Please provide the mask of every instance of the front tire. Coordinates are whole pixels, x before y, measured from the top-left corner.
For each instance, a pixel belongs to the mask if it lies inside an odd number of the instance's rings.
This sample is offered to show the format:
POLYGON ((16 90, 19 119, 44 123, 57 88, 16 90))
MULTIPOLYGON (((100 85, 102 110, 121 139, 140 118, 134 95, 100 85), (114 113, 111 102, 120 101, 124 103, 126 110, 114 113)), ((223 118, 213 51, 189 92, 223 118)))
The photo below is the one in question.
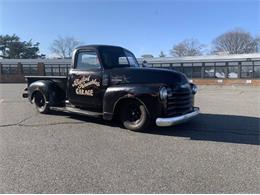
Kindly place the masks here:
POLYGON ((46 96, 41 92, 37 91, 36 93, 35 91, 34 98, 34 103, 36 107, 36 110, 40 113, 46 114, 47 113, 51 110, 49 110, 49 105, 47 103, 46 96))
POLYGON ((120 118, 122 123, 125 128, 134 131, 142 131, 146 129, 149 126, 150 122, 150 116, 145 107, 143 104, 136 100, 131 100, 127 102, 126 102, 121 106, 120 113, 120 118))

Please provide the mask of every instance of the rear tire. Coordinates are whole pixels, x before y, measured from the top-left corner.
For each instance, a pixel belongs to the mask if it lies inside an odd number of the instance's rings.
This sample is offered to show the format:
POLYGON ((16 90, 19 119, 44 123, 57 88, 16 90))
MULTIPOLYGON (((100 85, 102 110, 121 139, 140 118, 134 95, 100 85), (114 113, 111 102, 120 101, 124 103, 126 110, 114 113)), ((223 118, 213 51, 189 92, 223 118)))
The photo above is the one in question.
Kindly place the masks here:
POLYGON ((36 93, 35 91, 34 98, 34 103, 36 107, 36 110, 40 113, 46 114, 47 113, 50 111, 49 106, 46 102, 47 102, 46 97, 42 92, 38 91, 36 93))
POLYGON ((149 126, 150 122, 150 116, 145 107, 143 104, 136 100, 130 100, 121 105, 120 112, 120 116, 121 122, 125 128, 134 131, 143 131, 149 126))

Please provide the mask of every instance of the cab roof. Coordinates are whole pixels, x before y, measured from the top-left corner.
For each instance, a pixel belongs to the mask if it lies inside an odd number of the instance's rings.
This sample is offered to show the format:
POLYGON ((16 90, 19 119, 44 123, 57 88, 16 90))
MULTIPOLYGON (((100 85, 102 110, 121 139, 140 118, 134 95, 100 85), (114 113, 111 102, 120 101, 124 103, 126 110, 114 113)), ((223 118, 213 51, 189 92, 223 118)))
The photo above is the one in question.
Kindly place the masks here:
POLYGON ((107 45, 98 44, 95 44, 91 45, 83 45, 76 48, 77 49, 85 49, 92 48, 96 49, 107 48, 113 48, 126 49, 124 48, 119 46, 107 45))

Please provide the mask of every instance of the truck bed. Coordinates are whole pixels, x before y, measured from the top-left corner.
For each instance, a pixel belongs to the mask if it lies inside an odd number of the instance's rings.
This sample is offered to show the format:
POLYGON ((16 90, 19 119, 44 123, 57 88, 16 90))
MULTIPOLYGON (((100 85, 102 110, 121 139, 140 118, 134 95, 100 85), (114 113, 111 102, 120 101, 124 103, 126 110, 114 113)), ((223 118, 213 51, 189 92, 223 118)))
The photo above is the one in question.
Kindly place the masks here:
POLYGON ((67 78, 67 76, 25 76, 25 78, 27 82, 27 86, 28 86, 32 83, 39 80, 50 80, 54 82, 62 89, 66 92, 67 78))

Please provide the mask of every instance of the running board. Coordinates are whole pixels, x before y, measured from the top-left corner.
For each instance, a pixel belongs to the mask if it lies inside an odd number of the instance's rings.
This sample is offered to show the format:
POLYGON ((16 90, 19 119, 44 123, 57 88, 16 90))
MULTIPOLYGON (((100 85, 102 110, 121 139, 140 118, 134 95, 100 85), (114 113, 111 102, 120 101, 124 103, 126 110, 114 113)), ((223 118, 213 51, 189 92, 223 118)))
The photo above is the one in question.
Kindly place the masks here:
POLYGON ((69 107, 69 106, 67 107, 50 107, 51 110, 59 111, 63 112, 72 113, 76 113, 76 114, 89 116, 96 117, 100 117, 104 114, 102 113, 90 111, 85 110, 73 107, 69 107))

